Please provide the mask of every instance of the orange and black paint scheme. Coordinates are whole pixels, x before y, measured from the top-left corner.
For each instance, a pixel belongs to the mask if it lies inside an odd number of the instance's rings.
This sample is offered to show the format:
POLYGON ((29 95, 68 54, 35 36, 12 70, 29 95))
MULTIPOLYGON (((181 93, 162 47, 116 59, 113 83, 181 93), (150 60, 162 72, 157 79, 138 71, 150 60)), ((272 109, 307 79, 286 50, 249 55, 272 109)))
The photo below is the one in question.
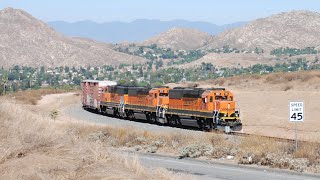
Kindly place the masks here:
POLYGON ((240 113, 239 109, 236 109, 236 103, 234 99, 234 95, 229 91, 222 88, 201 89, 197 88, 190 89, 188 88, 176 88, 169 91, 169 103, 167 115, 173 119, 175 124, 180 125, 182 118, 196 120, 200 128, 205 129, 215 129, 221 127, 229 126, 232 130, 237 131, 242 129, 242 124, 240 118, 240 113))
POLYGON ((99 110, 101 113, 110 114, 117 117, 131 119, 142 118, 150 122, 168 124, 172 126, 182 126, 181 120, 186 119, 196 121, 201 129, 211 130, 212 129, 219 129, 227 127, 234 131, 238 131, 242 129, 242 124, 240 118, 240 111, 236 107, 236 102, 232 92, 223 88, 199 89, 201 88, 170 88, 165 86, 153 88, 147 87, 131 87, 115 85, 116 86, 106 86, 100 96, 99 103, 100 105, 99 110))

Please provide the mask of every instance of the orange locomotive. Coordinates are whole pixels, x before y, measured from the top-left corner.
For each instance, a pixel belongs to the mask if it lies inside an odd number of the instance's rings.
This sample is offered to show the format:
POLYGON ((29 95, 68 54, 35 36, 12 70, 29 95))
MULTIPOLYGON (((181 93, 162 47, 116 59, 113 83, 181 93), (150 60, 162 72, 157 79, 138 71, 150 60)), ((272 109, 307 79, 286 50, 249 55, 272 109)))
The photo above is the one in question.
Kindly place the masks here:
MULTIPOLYGON (((197 88, 177 88, 171 89, 168 87, 159 87, 155 88, 143 87, 132 87, 113 85, 106 85, 97 100, 99 106, 96 110, 106 114, 111 114, 117 117, 132 119, 145 119, 150 122, 168 124, 174 126, 180 126, 185 120, 197 123, 200 128, 205 129, 223 129, 228 132, 231 130, 236 131, 241 130, 242 124, 239 115, 239 111, 235 105, 234 95, 229 91, 222 88, 203 89, 197 88)), ((83 97, 87 97, 84 93, 83 97)), ((86 93, 87 91, 82 92, 86 93)))
POLYGON ((234 131, 242 130, 242 124, 239 116, 240 111, 235 107, 235 103, 233 94, 229 91, 222 88, 201 89, 197 88, 192 89, 186 88, 174 88, 169 91, 169 100, 168 109, 166 113, 168 121, 176 125, 181 125, 181 119, 187 119, 196 120, 200 128, 205 129, 212 129, 223 128, 227 131, 231 130, 226 128, 230 128, 234 131))
POLYGON ((163 102, 168 103, 168 88, 166 87, 153 88, 153 89, 146 87, 137 87, 115 86, 106 86, 102 97, 104 97, 100 99, 100 108, 102 113, 108 114, 112 114, 119 117, 124 118, 135 119, 138 114, 143 114, 147 120, 153 122, 157 122, 159 119, 157 115, 157 110, 160 106, 158 105, 163 102))

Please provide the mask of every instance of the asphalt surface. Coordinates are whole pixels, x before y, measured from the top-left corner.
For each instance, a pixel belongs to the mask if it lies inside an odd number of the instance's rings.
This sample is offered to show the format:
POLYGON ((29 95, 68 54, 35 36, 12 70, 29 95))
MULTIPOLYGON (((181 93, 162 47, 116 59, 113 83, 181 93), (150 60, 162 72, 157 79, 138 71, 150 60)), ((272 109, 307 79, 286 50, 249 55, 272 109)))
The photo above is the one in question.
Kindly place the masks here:
POLYGON ((138 156, 141 162, 144 166, 151 167, 162 167, 172 171, 190 174, 197 179, 211 179, 244 180, 256 179, 267 180, 286 180, 284 179, 297 180, 320 179, 320 176, 309 174, 296 173, 291 171, 279 170, 268 168, 252 167, 248 166, 218 163, 193 159, 179 159, 175 157, 157 155, 155 154, 141 154, 131 153, 132 156, 138 156))
MULTIPOLYGON (((202 161, 194 159, 180 159, 176 157, 164 156, 155 154, 133 153, 128 153, 134 156, 138 156, 142 164, 148 167, 162 167, 172 171, 190 174, 197 179, 226 179, 231 180, 235 179, 239 180, 258 179, 266 179, 270 180, 279 179, 290 179, 297 180, 316 179, 320 179, 320 176, 313 175, 309 175, 302 173, 297 173, 292 171, 273 169, 265 167, 261 167, 255 168, 247 166, 232 164, 225 164, 208 161, 202 161)), ((160 126, 152 124, 132 121, 115 118, 93 113, 85 110, 79 105, 73 105, 64 109, 65 114, 76 119, 86 121, 92 123, 111 125, 115 127, 122 127, 126 126, 131 127, 135 127, 146 130, 160 132, 166 131, 169 132, 196 133, 194 135, 198 133, 205 133, 200 131, 193 131, 165 126, 160 126)))

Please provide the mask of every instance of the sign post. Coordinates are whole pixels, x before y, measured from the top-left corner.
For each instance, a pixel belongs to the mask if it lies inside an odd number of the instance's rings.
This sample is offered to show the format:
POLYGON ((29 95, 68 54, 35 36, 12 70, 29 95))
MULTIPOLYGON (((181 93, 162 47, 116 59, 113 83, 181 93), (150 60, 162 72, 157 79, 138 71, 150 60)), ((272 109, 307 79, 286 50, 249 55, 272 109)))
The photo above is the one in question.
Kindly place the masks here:
POLYGON ((289 121, 295 123, 295 147, 297 152, 298 146, 298 137, 297 126, 297 122, 303 122, 304 120, 304 103, 301 101, 297 101, 299 102, 289 102, 289 121))

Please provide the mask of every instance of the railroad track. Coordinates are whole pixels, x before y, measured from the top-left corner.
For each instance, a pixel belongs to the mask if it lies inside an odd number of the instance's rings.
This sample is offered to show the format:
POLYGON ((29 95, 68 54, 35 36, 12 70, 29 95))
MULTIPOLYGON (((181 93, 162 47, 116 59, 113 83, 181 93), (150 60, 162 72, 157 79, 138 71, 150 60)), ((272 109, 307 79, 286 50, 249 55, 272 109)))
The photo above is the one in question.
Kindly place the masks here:
POLYGON ((267 136, 262 135, 250 134, 246 133, 232 132, 231 134, 238 136, 245 137, 252 137, 263 138, 275 140, 281 142, 279 141, 284 142, 295 142, 295 140, 291 139, 277 137, 267 136))
MULTIPOLYGON (((296 142, 295 141, 294 139, 290 139, 277 137, 268 136, 260 135, 246 133, 236 132, 234 131, 227 134, 240 137, 246 137, 255 138, 253 137, 260 138, 264 138, 272 140, 279 142, 292 143, 296 142)), ((135 120, 130 119, 126 119, 126 120, 138 122, 143 123, 147 123, 161 126, 165 126, 177 128, 190 130, 197 131, 204 131, 198 127, 185 125, 177 126, 170 126, 165 124, 157 123, 152 123, 142 119, 133 119, 135 120)), ((120 119, 124 119, 112 115, 110 114, 105 114, 95 111, 91 109, 85 109, 86 111, 100 115, 116 118, 120 119)), ((208 132, 218 134, 226 134, 225 132, 217 130, 213 130, 211 131, 205 131, 208 132)), ((315 143, 316 142, 312 142, 299 140, 298 142, 301 143, 307 143, 307 144, 311 143, 315 143)))

